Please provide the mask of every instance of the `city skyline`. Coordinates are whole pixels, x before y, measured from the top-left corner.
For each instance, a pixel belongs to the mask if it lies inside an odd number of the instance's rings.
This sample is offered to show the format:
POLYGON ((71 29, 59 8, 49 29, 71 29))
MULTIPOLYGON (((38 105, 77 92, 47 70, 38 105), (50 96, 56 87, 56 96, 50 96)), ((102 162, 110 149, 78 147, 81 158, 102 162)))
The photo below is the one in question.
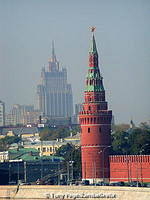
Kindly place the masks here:
POLYGON ((56 1, 41 1, 37 0, 25 1, 19 1, 15 0, 13 1, 0 1, 0 81, 1 100, 5 102, 6 110, 10 109, 10 105, 17 104, 34 104, 36 99, 35 95, 40 73, 42 67, 47 61, 51 51, 51 41, 54 39, 58 58, 61 62, 62 66, 67 68, 68 74, 68 82, 73 86, 73 93, 74 103, 82 103, 84 87, 84 79, 86 72, 88 43, 90 36, 88 28, 91 26, 96 26, 96 35, 100 60, 100 66, 102 66, 102 76, 105 77, 104 81, 107 99, 110 103, 110 109, 113 109, 116 123, 128 123, 132 119, 137 124, 150 119, 150 98, 149 89, 150 81, 149 77, 150 71, 149 65, 150 61, 149 16, 150 2, 146 0, 142 2, 139 0, 127 1, 125 2, 116 0, 112 2, 108 1, 99 1, 95 0, 94 3, 88 0, 80 2, 81 1, 71 2, 66 0, 62 2, 56 1))

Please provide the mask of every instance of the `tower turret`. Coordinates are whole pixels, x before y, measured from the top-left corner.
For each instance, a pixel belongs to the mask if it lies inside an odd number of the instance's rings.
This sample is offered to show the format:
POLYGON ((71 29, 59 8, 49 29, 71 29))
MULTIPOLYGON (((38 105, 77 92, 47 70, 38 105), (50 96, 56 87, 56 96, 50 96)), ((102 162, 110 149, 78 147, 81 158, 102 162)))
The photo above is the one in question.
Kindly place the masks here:
POLYGON ((109 148, 111 143, 111 139, 110 141, 112 111, 108 110, 107 103, 105 100, 105 92, 103 84, 103 79, 101 75, 98 63, 98 54, 94 34, 94 29, 92 29, 92 38, 89 51, 89 61, 88 72, 86 78, 86 88, 85 86, 83 109, 80 113, 79 116, 81 127, 81 143, 82 165, 82 180, 89 180, 91 183, 109 179, 109 148))

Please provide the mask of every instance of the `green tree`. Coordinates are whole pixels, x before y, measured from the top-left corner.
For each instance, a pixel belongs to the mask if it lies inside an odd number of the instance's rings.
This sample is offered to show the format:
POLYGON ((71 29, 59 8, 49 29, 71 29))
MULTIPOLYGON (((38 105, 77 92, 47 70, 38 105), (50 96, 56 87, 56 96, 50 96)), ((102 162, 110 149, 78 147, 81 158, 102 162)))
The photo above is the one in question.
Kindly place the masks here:
POLYGON ((56 155, 58 156, 62 156, 65 160, 66 164, 66 169, 67 167, 67 166, 69 162, 69 161, 73 161, 73 174, 75 179, 80 179, 81 177, 81 151, 80 147, 77 147, 71 144, 67 143, 67 144, 62 146, 56 151, 56 155))
POLYGON ((54 140, 58 138, 64 138, 70 136, 71 132, 73 136, 74 135, 79 131, 79 128, 77 127, 75 127, 71 129, 68 127, 54 127, 56 128, 50 127, 46 127, 40 131, 40 136, 41 140, 54 140))
POLYGON ((4 151, 8 150, 9 146, 13 143, 18 143, 21 139, 19 137, 15 136, 7 136, 5 137, 0 139, 0 151, 4 151))
POLYGON ((128 141, 129 136, 128 132, 122 131, 117 131, 113 133, 112 138, 112 152, 113 154, 122 155, 128 154, 130 153, 129 150, 129 139, 128 141))
POLYGON ((132 133, 129 136, 130 155, 131 154, 150 154, 150 129, 140 128, 135 128, 137 129, 133 129, 132 133))
POLYGON ((114 131, 117 132, 127 131, 130 127, 130 125, 128 124, 119 124, 114 126, 114 131))
POLYGON ((150 154, 150 128, 148 124, 146 123, 141 123, 139 128, 128 129, 128 126, 124 125, 117 125, 115 128, 115 129, 112 134, 112 152, 110 153, 118 155, 119 154, 123 154, 121 155, 127 154, 131 155, 132 154, 150 154))

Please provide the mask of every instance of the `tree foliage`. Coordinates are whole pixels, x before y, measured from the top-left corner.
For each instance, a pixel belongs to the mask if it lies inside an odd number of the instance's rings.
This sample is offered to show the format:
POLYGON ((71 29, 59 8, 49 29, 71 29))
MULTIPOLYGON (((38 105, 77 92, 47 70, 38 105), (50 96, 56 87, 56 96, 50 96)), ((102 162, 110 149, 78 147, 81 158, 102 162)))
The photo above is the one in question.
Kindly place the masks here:
POLYGON ((117 126, 115 130, 112 134, 112 154, 123 154, 121 155, 130 154, 128 155, 137 154, 150 154, 150 128, 147 124, 143 123, 139 126, 141 127, 130 129, 125 129, 125 126, 121 127, 121 125, 120 124, 118 128, 117 126))
POLYGON ((119 124, 114 126, 114 131, 117 132, 122 132, 128 130, 130 128, 129 124, 119 124))
POLYGON ((54 140, 58 138, 64 138, 70 136, 71 132, 73 136, 74 135, 78 132, 79 128, 77 127, 72 128, 74 129, 70 129, 67 127, 45 127, 45 128, 41 130, 40 135, 41 140, 54 140))
POLYGON ((8 150, 8 149, 10 145, 10 144, 14 143, 18 143, 20 140, 20 138, 16 136, 7 136, 5 137, 0 139, 0 151, 4 151, 8 150))
POLYGON ((68 144, 62 146, 56 151, 56 155, 58 156, 62 156, 65 160, 66 162, 66 166, 68 162, 69 164, 69 161, 73 161, 73 171, 74 177, 75 179, 79 179, 81 176, 81 148, 68 143, 68 144))
POLYGON ((43 129, 40 133, 41 140, 54 140, 58 138, 63 138, 69 136, 70 133, 69 130, 68 130, 65 128, 51 128, 47 127, 43 129))

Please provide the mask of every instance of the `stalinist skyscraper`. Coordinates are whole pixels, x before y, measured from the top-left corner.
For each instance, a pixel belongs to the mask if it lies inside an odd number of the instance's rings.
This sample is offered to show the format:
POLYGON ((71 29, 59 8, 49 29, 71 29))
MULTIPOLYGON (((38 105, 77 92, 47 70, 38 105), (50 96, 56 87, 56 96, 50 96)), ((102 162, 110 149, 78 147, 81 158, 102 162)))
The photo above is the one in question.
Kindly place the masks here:
POLYGON ((41 75, 41 83, 37 86, 38 104, 39 109, 44 115, 49 117, 49 119, 59 120, 60 119, 66 119, 72 116, 73 112, 73 100, 71 84, 68 84, 67 79, 67 70, 64 68, 61 69, 57 60, 54 47, 54 42, 52 42, 52 55, 50 59, 48 61, 48 69, 45 69, 45 67, 42 68, 41 75))

